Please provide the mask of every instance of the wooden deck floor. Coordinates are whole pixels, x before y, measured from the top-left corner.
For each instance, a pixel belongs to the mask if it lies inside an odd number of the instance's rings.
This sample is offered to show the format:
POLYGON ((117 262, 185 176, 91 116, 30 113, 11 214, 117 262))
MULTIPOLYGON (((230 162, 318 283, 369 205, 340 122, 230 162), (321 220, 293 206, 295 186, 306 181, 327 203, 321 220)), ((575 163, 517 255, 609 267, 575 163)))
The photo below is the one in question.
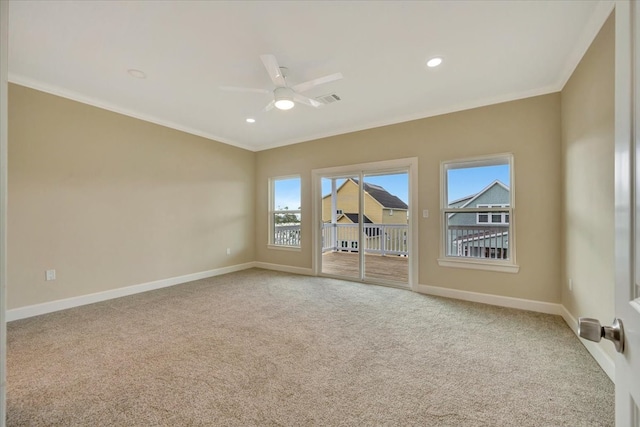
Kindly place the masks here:
MULTIPOLYGON (((408 283, 408 258, 397 256, 384 256, 365 254, 365 277, 383 279, 403 283, 408 283)), ((359 253, 337 252, 325 252, 322 257, 322 273, 357 278, 359 274, 358 264, 359 260, 359 253)))

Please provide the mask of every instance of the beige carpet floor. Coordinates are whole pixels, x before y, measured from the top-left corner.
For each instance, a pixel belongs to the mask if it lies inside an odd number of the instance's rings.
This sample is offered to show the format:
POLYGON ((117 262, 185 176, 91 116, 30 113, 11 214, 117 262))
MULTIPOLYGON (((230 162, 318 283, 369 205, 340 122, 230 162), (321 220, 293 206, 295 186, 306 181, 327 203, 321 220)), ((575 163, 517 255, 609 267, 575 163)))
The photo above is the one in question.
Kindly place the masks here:
POLYGON ((614 386, 560 317, 428 296, 396 289, 254 269, 9 323, 8 328, 8 426, 348 426, 614 426, 614 386))

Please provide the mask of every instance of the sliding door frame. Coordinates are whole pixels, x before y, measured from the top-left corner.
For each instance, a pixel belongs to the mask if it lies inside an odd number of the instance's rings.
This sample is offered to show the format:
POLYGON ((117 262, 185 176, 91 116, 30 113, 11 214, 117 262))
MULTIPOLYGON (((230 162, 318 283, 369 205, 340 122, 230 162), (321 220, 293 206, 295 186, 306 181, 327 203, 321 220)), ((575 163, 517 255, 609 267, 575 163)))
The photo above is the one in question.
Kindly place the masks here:
MULTIPOLYGON (((407 286, 400 286, 396 283, 387 282, 383 280, 366 278, 362 281, 362 274, 357 280, 369 283, 403 287, 415 290, 417 285, 418 277, 418 214, 417 203, 418 161, 416 157, 332 167, 312 170, 312 222, 313 226, 312 241, 313 274, 317 276, 324 275, 321 270, 322 262, 322 192, 321 181, 323 177, 353 176, 358 175, 361 179, 368 174, 382 174, 386 172, 392 173, 405 170, 408 174, 409 196, 409 213, 408 236, 409 260, 409 278, 407 286)), ((359 238, 362 239, 362 227, 363 191, 359 192, 360 203, 359 238)), ((364 254, 364 250, 359 250, 360 269, 362 269, 364 254)))

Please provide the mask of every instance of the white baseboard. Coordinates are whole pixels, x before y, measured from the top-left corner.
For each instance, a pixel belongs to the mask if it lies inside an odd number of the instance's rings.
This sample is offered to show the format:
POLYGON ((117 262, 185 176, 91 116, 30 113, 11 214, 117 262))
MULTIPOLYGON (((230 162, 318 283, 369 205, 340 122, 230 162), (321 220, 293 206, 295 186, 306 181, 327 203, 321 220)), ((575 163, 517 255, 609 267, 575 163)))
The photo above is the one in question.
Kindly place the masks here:
POLYGON ((255 262, 253 267, 271 270, 291 273, 294 274, 305 275, 309 276, 313 275, 313 270, 310 268, 297 267, 285 265, 268 263, 262 262, 255 262))
MULTIPOLYGON (((22 307, 6 311, 6 321, 17 320, 66 309, 163 288, 202 279, 253 268, 260 268, 303 275, 313 275, 313 269, 261 262, 250 262, 241 264, 135 285, 91 294, 22 307)), ((413 290, 419 293, 512 308, 532 311, 562 316, 565 321, 577 336, 577 321, 563 305, 559 304, 495 295, 472 292, 427 285, 416 285, 413 290)), ((615 362, 598 344, 580 339, 592 356, 611 380, 615 382, 615 362)))
POLYGON ((6 315, 6 320, 9 321, 17 320, 53 312, 112 299, 167 287, 202 279, 212 277, 256 267, 254 262, 241 264, 195 273, 149 282, 81 296, 74 297, 38 304, 7 310, 6 315))
POLYGON ((413 289, 417 292, 425 294, 481 303, 492 305, 538 312, 557 315, 561 315, 561 305, 559 304, 496 295, 472 292, 453 289, 427 285, 418 285, 413 289))
MULTIPOLYGON (((608 353, 605 352, 599 344, 579 338, 581 342, 604 371, 609 377, 615 384, 615 363, 608 353)), ((577 321, 564 306, 561 306, 561 315, 565 321, 575 334, 578 336, 578 325, 577 321)))
MULTIPOLYGON (((425 285, 417 285, 414 290, 420 293, 494 305, 505 307, 520 309, 556 315, 560 315, 571 329, 577 335, 577 321, 563 305, 524 299, 464 291, 440 287, 425 285)), ((615 364, 611 357, 605 352, 599 344, 578 338, 599 365, 612 381, 615 382, 615 364)))

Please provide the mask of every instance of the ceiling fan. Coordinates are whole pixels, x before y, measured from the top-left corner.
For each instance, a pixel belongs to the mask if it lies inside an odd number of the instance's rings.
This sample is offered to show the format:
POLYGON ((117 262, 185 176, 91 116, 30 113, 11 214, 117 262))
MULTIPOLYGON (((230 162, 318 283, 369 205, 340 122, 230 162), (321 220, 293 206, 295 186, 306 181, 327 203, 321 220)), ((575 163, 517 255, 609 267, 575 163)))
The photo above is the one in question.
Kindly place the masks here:
POLYGON ((260 57, 273 83, 276 87, 273 91, 265 89, 248 88, 228 86, 221 86, 220 89, 225 91, 248 92, 263 93, 267 94, 272 93, 274 98, 263 110, 268 111, 275 107, 281 110, 288 110, 294 107, 296 102, 317 108, 322 107, 323 103, 301 94, 303 92, 307 91, 316 86, 344 78, 341 73, 336 73, 291 86, 288 86, 286 80, 288 69, 279 65, 274 55, 270 54, 263 54, 260 57))

